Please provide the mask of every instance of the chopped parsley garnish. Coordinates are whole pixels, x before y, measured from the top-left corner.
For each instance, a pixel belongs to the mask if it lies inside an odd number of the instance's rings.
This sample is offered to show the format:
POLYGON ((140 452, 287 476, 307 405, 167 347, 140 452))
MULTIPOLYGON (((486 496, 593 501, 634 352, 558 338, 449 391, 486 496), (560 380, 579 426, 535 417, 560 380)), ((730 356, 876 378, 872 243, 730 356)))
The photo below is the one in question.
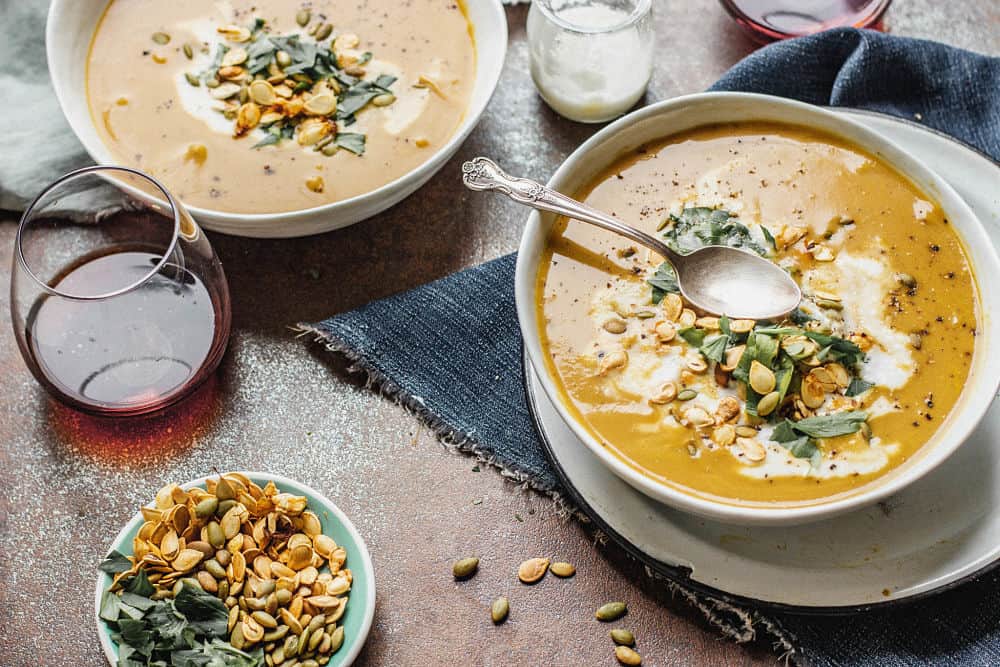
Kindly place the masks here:
POLYGON ((753 238, 750 230, 726 210, 703 207, 684 208, 678 216, 670 215, 669 223, 662 233, 668 245, 677 252, 687 254, 704 246, 717 245, 749 249, 761 255, 767 254, 753 238))
POLYGON ((396 100, 390 89, 396 78, 385 73, 367 81, 365 66, 370 66, 374 57, 371 52, 358 53, 351 48, 358 43, 323 42, 333 34, 331 28, 313 38, 297 34, 279 35, 272 33, 264 20, 256 18, 249 28, 250 41, 218 45, 211 64, 198 76, 188 73, 187 78, 195 87, 205 83, 204 89, 223 104, 219 109, 227 118, 235 120, 234 136, 239 137, 256 130, 265 132, 251 147, 259 149, 293 139, 328 156, 342 148, 357 155, 365 154, 365 134, 341 132, 356 121, 356 114, 370 105, 387 106, 396 100))
POLYGON ((646 280, 652 287, 652 304, 659 304, 667 292, 679 293, 680 289, 677 280, 676 274, 671 265, 667 262, 663 262, 657 268, 653 276, 646 280))
MULTIPOLYGON (((263 647, 250 651, 238 650, 229 643, 227 606, 217 597, 185 582, 174 599, 154 600, 148 598, 154 591, 142 569, 137 574, 127 580, 120 595, 108 590, 103 594, 99 614, 111 630, 111 638, 119 647, 118 667, 144 667, 148 665, 170 665, 176 667, 258 667, 264 664, 263 647)), ((109 573, 127 571, 132 566, 122 554, 113 551, 99 567, 109 573)))

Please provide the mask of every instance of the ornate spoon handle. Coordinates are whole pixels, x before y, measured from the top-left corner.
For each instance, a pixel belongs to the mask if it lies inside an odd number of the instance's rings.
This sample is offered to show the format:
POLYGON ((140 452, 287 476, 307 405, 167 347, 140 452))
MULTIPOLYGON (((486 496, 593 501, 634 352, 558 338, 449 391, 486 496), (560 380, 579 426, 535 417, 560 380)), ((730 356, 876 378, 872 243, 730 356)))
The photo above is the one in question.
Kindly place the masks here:
POLYGON ((589 223, 629 238, 655 251, 676 266, 683 261, 683 257, 673 251, 664 243, 655 237, 621 222, 601 212, 530 179, 510 176, 491 160, 484 157, 477 157, 462 166, 464 184, 470 189, 478 191, 494 190, 530 207, 551 212, 589 223))

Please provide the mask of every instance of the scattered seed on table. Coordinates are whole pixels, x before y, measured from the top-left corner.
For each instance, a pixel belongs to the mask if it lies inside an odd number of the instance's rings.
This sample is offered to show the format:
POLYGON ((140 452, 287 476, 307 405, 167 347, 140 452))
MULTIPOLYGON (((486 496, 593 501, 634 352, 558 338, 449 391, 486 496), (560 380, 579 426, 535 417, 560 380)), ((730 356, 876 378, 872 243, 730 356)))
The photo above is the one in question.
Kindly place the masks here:
POLYGON ((625 603, 616 601, 607 603, 598 608, 595 613, 595 617, 602 622, 610 622, 621 618, 627 611, 627 607, 625 603))
POLYGON ((635 651, 627 646, 620 645, 615 648, 615 656, 621 664, 629 666, 636 666, 641 665, 641 656, 635 651))
POLYGON ((453 568, 453 576, 457 579, 465 579, 469 578, 475 574, 478 568, 479 558, 473 557, 464 558, 454 563, 453 568))
POLYGON ((491 616, 492 620, 495 624, 499 624, 505 621, 509 613, 509 600, 505 597, 502 596, 493 601, 491 608, 491 616))
POLYGON ((635 638, 632 632, 623 628, 615 628, 610 631, 610 635, 615 644, 622 645, 633 646, 635 643, 635 638))
POLYGON ((550 571, 556 576, 562 578, 574 577, 576 570, 575 566, 567 562, 555 562, 550 565, 550 571))
POLYGON ((530 584, 536 583, 542 579, 548 569, 550 561, 548 558, 532 558, 521 563, 518 569, 518 577, 523 583, 530 584))

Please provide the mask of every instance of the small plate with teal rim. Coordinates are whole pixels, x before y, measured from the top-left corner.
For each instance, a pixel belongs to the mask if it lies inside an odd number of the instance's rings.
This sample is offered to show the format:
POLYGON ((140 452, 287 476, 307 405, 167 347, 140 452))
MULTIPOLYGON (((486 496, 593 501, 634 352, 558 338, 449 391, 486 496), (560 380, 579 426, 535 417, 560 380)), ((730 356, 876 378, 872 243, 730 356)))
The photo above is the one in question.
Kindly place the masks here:
MULTIPOLYGON (((312 488, 283 476, 256 472, 238 472, 263 489, 272 480, 279 491, 307 498, 307 509, 316 514, 320 521, 323 534, 330 537, 348 552, 344 568, 352 570, 353 578, 346 610, 338 623, 344 627, 344 643, 330 658, 327 667, 345 667, 352 664, 361 651, 373 621, 375 606, 375 586, 373 565, 365 543, 347 516, 327 498, 312 488)), ((112 576, 104 572, 98 572, 95 596, 95 615, 101 646, 111 665, 119 665, 119 646, 112 640, 112 630, 100 616, 103 594, 111 586, 112 576)), ((142 513, 138 513, 122 528, 107 552, 117 551, 127 556, 133 555, 133 541, 145 521, 142 513)), ((189 490, 195 487, 205 488, 206 478, 217 478, 217 474, 199 478, 180 485, 180 489, 189 490)), ((328 571, 325 565, 319 572, 328 571)))

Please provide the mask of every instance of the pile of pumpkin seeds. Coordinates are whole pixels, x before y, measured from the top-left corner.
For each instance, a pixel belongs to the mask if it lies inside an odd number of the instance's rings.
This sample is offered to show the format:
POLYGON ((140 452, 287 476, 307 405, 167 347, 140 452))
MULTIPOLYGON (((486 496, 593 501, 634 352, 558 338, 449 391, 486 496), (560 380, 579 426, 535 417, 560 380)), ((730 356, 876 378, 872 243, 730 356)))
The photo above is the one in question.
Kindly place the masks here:
MULTIPOLYGON (((212 62, 203 72, 186 72, 185 76, 190 86, 204 86, 218 103, 217 110, 234 122, 234 137, 242 137, 259 127, 265 133, 252 147, 259 148, 294 138, 300 146, 309 146, 328 157, 343 149, 359 155, 364 153, 366 135, 342 130, 353 124, 357 113, 367 106, 386 107, 397 99, 389 88, 396 81, 393 75, 381 75, 370 80, 365 78, 373 53, 359 51, 360 38, 352 33, 335 34, 332 24, 314 19, 310 9, 297 12, 296 21, 306 34, 279 35, 262 19, 258 18, 248 27, 233 25, 218 26, 217 32, 223 41, 217 45, 212 62)), ((170 35, 156 32, 151 39, 158 44, 169 43, 170 35)), ((186 43, 183 54, 193 60, 194 50, 186 43)))
MULTIPOLYGON (((576 567, 570 563, 561 561, 553 562, 549 558, 536 557, 524 561, 518 566, 517 577, 523 584, 532 585, 541 581, 548 571, 560 578, 570 578, 576 574, 576 567)), ((614 628, 609 634, 615 645, 614 656, 620 664, 631 666, 641 665, 641 656, 634 648, 636 639, 632 632, 623 628, 614 628)), ((598 621, 609 623, 618 620, 627 613, 627 605, 623 602, 616 601, 604 604, 595 611, 595 617, 598 621)), ((452 567, 453 577, 457 580, 465 580, 471 578, 478 572, 480 561, 479 557, 466 557, 455 562, 452 567)), ((490 616, 493 623, 498 625, 506 621, 510 611, 510 601, 505 595, 492 600, 490 607, 490 616)))
POLYGON ((229 609, 228 627, 230 643, 239 650, 262 647, 267 667, 316 667, 326 664, 344 642, 344 627, 338 624, 346 609, 354 575, 345 566, 346 550, 324 533, 318 516, 307 508, 307 498, 282 492, 270 481, 263 489, 242 474, 230 472, 206 481, 205 488, 182 489, 176 484, 167 484, 156 494, 154 506, 140 509, 145 520, 133 541, 132 568, 116 574, 110 591, 120 589, 121 583, 143 570, 155 590, 150 599, 157 600, 175 597, 186 583, 217 596, 229 609))

